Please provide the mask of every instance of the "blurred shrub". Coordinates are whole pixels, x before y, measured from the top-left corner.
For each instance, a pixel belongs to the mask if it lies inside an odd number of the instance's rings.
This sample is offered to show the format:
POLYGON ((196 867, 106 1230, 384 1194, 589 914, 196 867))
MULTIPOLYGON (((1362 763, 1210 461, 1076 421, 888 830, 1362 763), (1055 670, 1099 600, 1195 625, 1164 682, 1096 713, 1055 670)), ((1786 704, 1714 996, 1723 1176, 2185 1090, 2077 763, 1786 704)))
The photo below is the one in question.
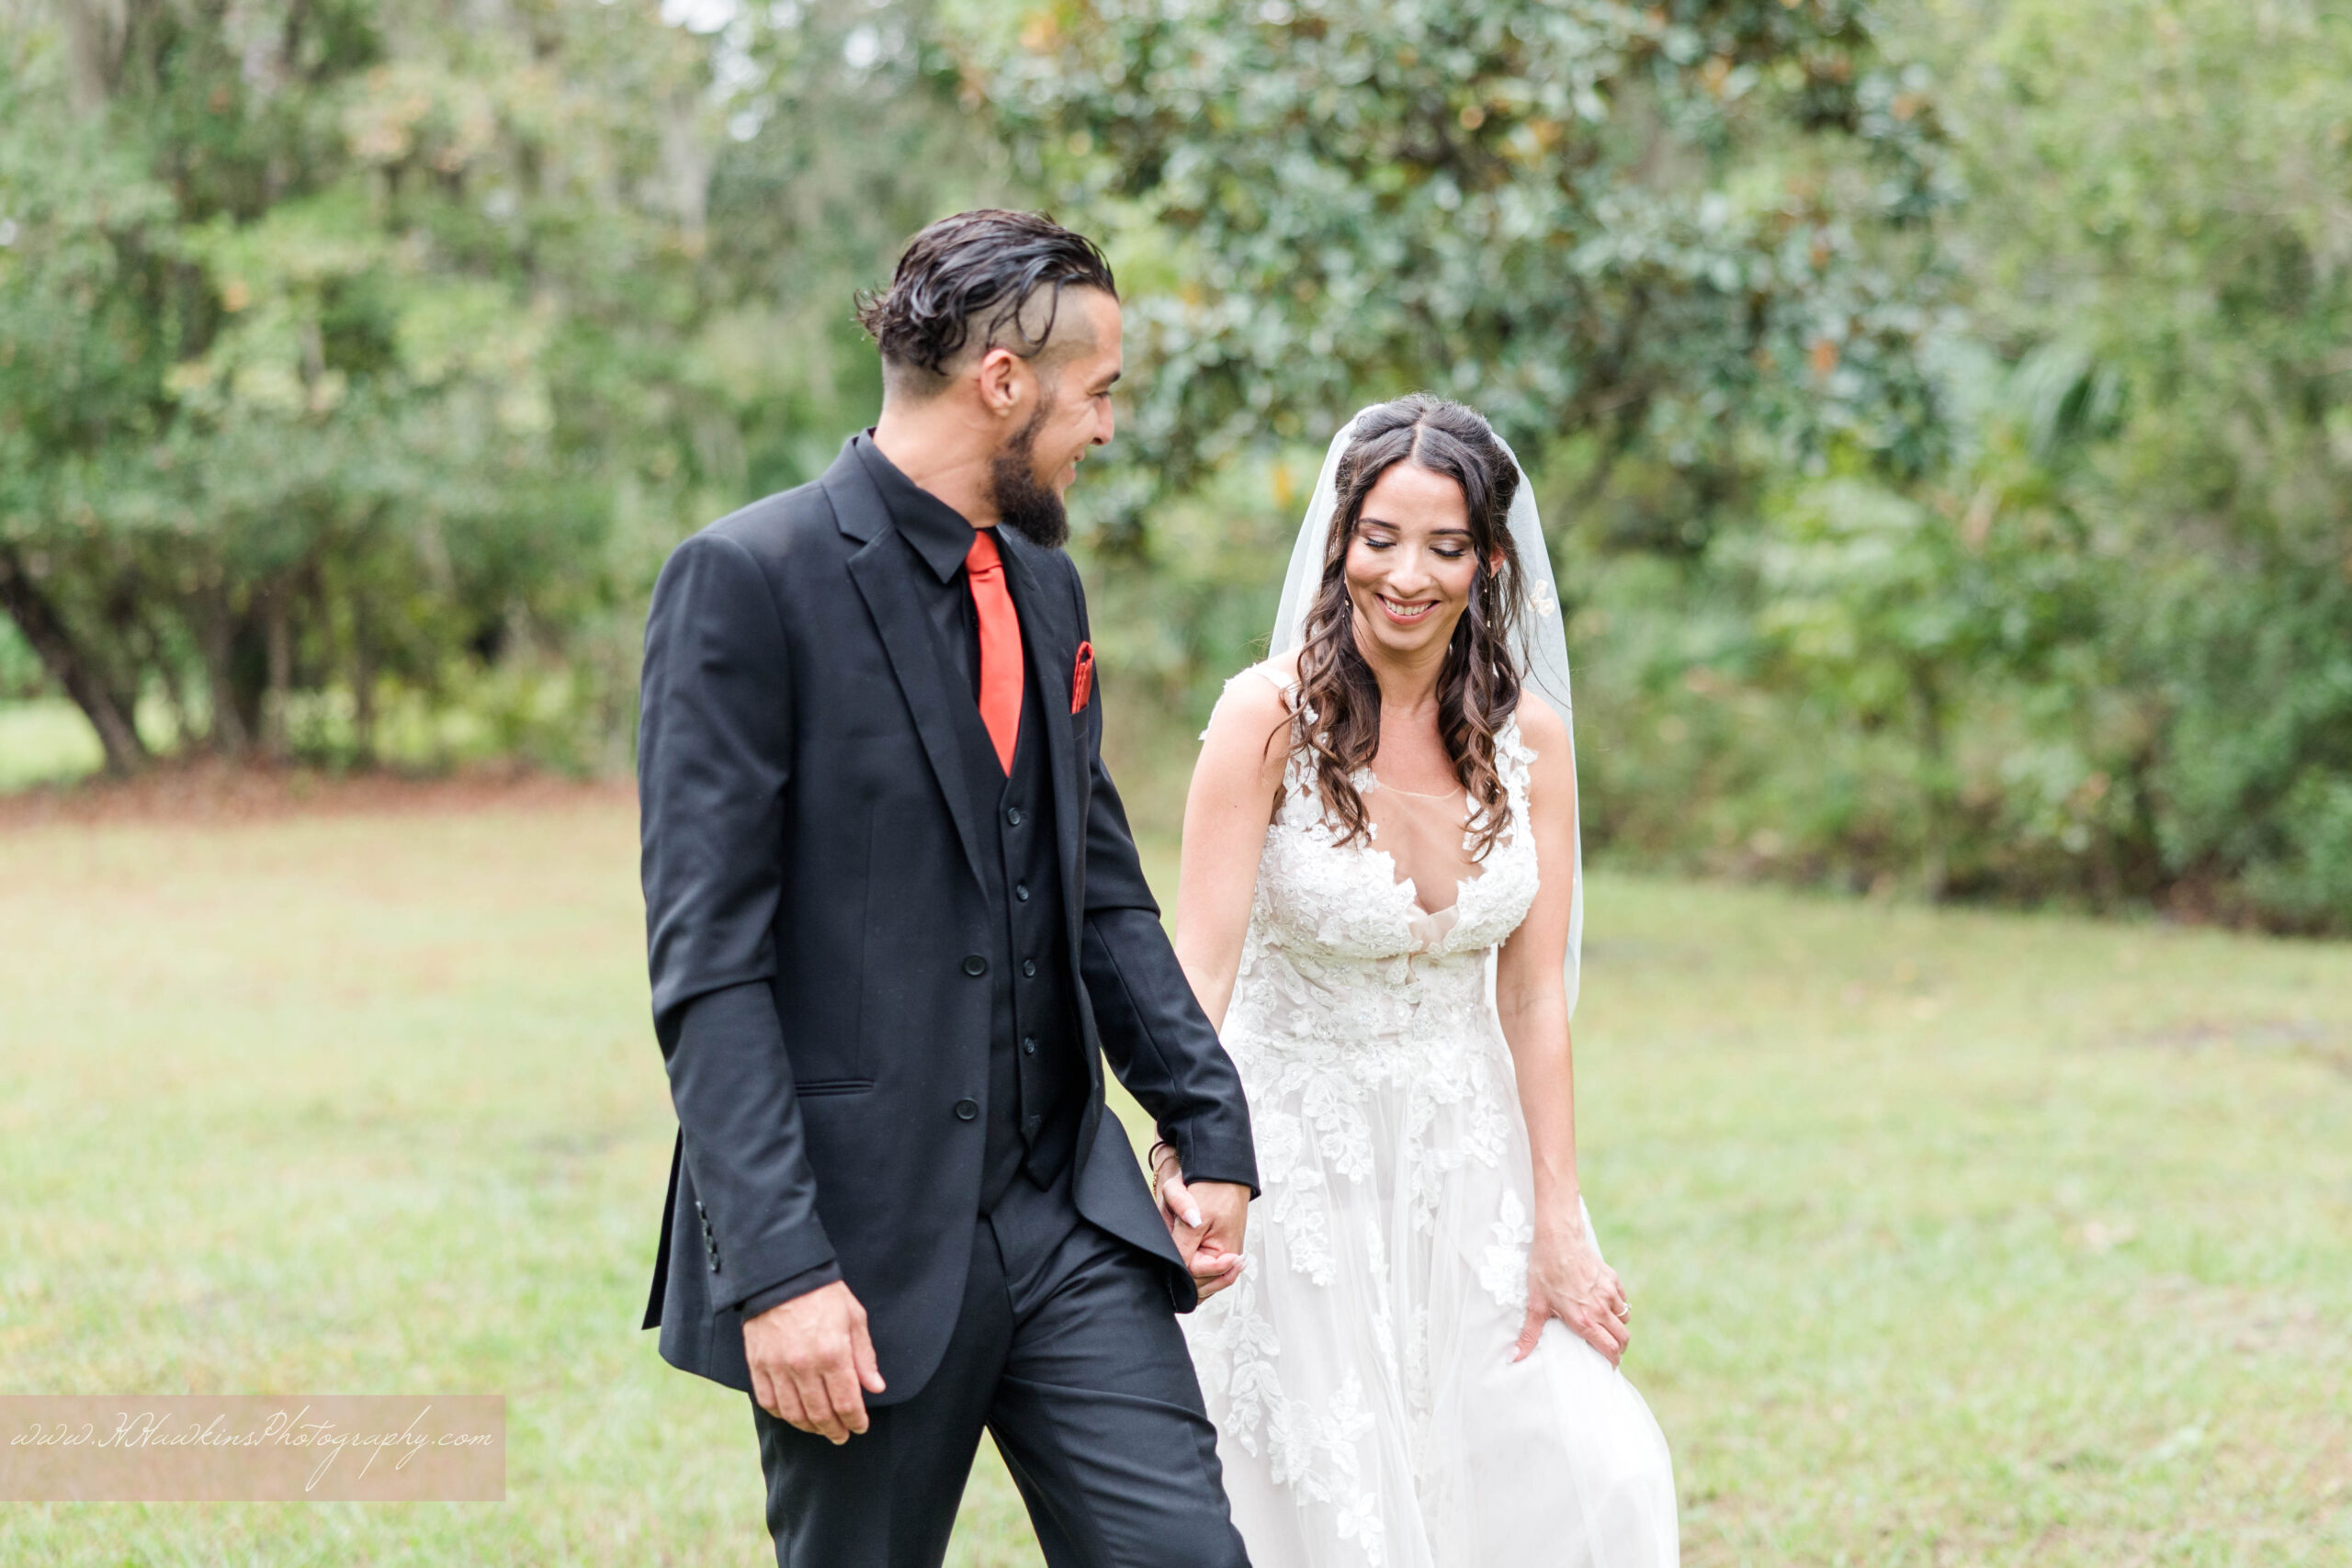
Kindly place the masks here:
POLYGON ((1582 679, 1603 732, 1597 820, 1619 852, 1658 861, 1964 893, 2155 906, 2303 930, 2352 931, 2352 387, 2342 345, 2352 339, 2352 19, 2326 7, 1949 0, 1894 12, 1886 46, 1931 65, 1968 199, 1937 218, 1938 247, 1953 261, 1956 315, 1924 354, 1950 428, 1950 457, 1912 480, 1830 450, 1806 464, 1758 448, 1746 500, 1673 574, 1610 548, 1634 532, 1614 519, 1653 504, 1639 483, 1601 487, 1588 518, 1582 679))
POLYGON ((1071 547, 1087 581, 1091 619, 1106 693, 1106 744, 1131 816, 1148 829, 1172 829, 1179 821, 1198 735, 1226 678, 1263 658, 1296 527, 1319 469, 1323 451, 1301 447, 1257 451, 1222 465, 1193 489, 1146 506, 1141 525, 1099 526, 1100 514, 1122 503, 1092 477, 1074 496, 1074 509, 1099 525, 1081 528, 1071 547))
POLYGON ((0 618, 0 702, 23 700, 35 694, 43 685, 43 673, 39 659, 9 619, 0 618))

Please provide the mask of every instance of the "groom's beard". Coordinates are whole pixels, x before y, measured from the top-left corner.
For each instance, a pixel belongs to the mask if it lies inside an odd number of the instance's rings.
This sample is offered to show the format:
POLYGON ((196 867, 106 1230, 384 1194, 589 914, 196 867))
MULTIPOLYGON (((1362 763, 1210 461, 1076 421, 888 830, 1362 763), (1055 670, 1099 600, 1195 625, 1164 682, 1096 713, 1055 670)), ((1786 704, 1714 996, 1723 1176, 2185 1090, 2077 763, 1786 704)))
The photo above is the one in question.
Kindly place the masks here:
POLYGON ((989 494, 1001 523, 1033 543, 1047 548, 1058 548, 1068 541, 1070 527, 1061 495, 1035 477, 1034 443, 1050 410, 1043 406, 991 461, 989 494))

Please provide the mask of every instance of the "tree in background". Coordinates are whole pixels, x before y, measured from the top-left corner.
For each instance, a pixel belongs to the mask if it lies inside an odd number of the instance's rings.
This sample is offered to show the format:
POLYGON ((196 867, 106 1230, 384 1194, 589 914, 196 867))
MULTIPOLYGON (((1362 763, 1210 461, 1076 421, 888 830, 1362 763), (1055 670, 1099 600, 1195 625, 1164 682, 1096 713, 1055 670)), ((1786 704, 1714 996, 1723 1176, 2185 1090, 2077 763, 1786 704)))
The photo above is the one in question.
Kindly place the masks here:
POLYGON ((1602 0, 1508 0, 1470 7, 1433 0, 1222 1, 1181 6, 1096 0, 1020 7, 1018 24, 972 30, 993 100, 1051 189, 1115 235, 1133 235, 1138 333, 1153 373, 1138 395, 1136 452, 1176 482, 1227 451, 1325 433, 1363 402, 1423 387, 1476 401, 1513 442, 1537 449, 1567 434, 1592 440, 1603 464, 1637 445, 1669 454, 1687 468, 1725 467, 1743 425, 1787 426, 1801 447, 1840 434, 1909 469, 1924 463, 1937 425, 1911 349, 1926 317, 1912 288, 1921 257, 1893 239, 1939 201, 1930 101, 1880 63, 1860 6, 1842 0, 1733 0, 1636 8, 1602 0))
POLYGON ((556 706, 596 738, 626 741, 642 593, 668 545, 693 525, 808 473, 841 404, 872 402, 870 355, 848 355, 851 293, 955 182, 987 166, 941 101, 950 81, 922 52, 919 6, 872 6, 853 24, 781 6, 671 25, 649 5, 511 5, 454 12, 425 3, 70 1, 0 14, 0 605, 52 683, 87 715, 117 773, 146 761, 140 700, 161 694, 180 745, 286 757, 298 711, 311 718, 310 741, 371 754, 379 694, 406 690, 441 700, 471 671, 523 668, 537 649, 557 671, 556 706))
POLYGON ((695 129, 634 117, 631 103, 693 101, 695 53, 622 8, 506 14, 502 25, 460 26, 426 6, 75 4, 58 18, 19 16, 11 28, 0 190, 11 240, 0 261, 6 363, 0 367, 0 599, 56 682, 89 715, 116 772, 145 760, 133 713, 144 684, 160 682, 183 735, 220 750, 287 754, 291 694, 341 680, 366 750, 380 675, 432 682, 451 647, 492 647, 534 615, 559 622, 591 584, 614 476, 608 437, 639 446, 647 406, 630 361, 682 309, 662 288, 685 263, 700 203, 662 155, 695 129), (589 66, 633 84, 625 96, 588 90, 589 66))

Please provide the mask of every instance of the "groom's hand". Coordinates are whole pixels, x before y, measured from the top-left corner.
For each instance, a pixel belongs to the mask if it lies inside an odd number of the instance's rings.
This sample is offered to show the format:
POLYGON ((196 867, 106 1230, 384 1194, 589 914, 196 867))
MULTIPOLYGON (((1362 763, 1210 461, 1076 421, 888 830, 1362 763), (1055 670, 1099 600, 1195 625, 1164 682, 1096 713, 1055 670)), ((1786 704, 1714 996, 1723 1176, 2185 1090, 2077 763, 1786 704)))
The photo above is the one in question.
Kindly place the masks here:
POLYGON ((838 1446, 869 1428, 863 1393, 880 1393, 886 1389, 868 1333, 866 1312, 844 1282, 836 1281, 784 1302, 743 1324, 744 1345, 757 1404, 797 1429, 823 1436, 838 1446))
POLYGON ((1157 1196, 1162 1214, 1203 1301, 1236 1281, 1243 1265, 1242 1248, 1250 1193, 1247 1186, 1216 1181, 1184 1182, 1171 1159, 1162 1166, 1157 1196))

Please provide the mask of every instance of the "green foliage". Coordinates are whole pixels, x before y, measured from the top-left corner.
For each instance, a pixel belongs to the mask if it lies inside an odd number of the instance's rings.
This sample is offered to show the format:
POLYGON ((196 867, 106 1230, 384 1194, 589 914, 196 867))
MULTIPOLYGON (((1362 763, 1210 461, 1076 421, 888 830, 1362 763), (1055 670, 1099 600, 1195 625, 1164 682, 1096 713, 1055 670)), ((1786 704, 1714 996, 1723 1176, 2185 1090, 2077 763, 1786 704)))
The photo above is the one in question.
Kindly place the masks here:
POLYGON ((1153 374, 1137 397, 1138 451, 1168 479, 1262 438, 1317 437, 1364 401, 1424 386, 1478 403, 1517 444, 1590 430, 1613 452, 1639 442, 1685 466, 1721 465, 1741 421, 1784 427, 1802 447, 1838 433, 1904 466, 1924 460, 1934 421, 1909 348, 1925 318, 1905 288, 1916 266, 1896 236, 1940 201, 1935 130, 1927 97, 1878 62, 1859 6, 1755 0, 1636 8, 1599 0, 1515 0, 1467 8, 1438 0, 1343 0, 1300 5, 1230 0, 1177 7, 1139 0, 1028 6, 1019 30, 974 28, 997 106, 1049 186, 1147 257, 1131 315, 1153 374))
MULTIPOLYGON (((1101 580, 1213 577, 1229 569, 1180 566, 1163 531, 1249 560, 1250 525, 1207 542, 1154 484, 1244 469, 1374 397, 1428 385, 1479 403, 1533 459, 1574 610, 1597 843, 1627 859, 1958 894, 2149 904, 2311 929, 2352 923, 2352 518, 2345 500, 2352 438, 2342 344, 2352 337, 2352 23, 2324 6, 1958 0, 1861 9, 1834 4, 1435 6, 1400 0, 1272 6, 1035 5, 968 21, 962 35, 1036 174, 1115 243, 1146 366, 1133 447, 1152 473, 1095 501, 1101 580)), ((1152 648, 1220 647, 1193 606, 1182 592, 1151 604, 1152 648)), ((1200 705, 1220 670, 1170 671, 1200 705)))
POLYGON ((938 40, 927 0, 885 0, 854 6, 773 6, 760 24, 738 13, 721 36, 722 82, 738 84, 729 97, 729 137, 712 166, 709 266, 729 295, 695 343, 694 374, 726 412, 699 439, 741 451, 727 506, 814 478, 878 408, 882 383, 874 346, 854 321, 854 293, 884 284, 906 238, 944 213, 977 205, 1024 205, 999 142, 960 106, 961 77, 938 40))
MULTIPOLYGON (((1865 637, 1883 682, 1900 663, 1923 677, 1914 707, 1944 710, 1912 746, 1931 888, 1947 845, 1962 886, 2170 900, 2194 909, 2339 930, 2352 919, 2344 804, 2352 783, 2352 401, 2341 347, 2352 324, 2352 252, 2343 238, 2352 208, 2352 21, 2329 6, 1947 2, 1917 8, 1889 45, 1932 59, 1971 199, 1939 220, 1941 248, 1958 262, 1971 341, 1945 355, 1946 403, 1960 424, 1954 459, 1911 490, 1912 550, 1882 557, 1831 598, 1865 628, 1874 609, 1900 608, 1865 637)), ((1767 633, 1789 609, 1768 572, 1758 610, 1767 633)), ((1867 728, 1884 710, 1849 688, 1846 721, 1867 728)), ((1784 687, 1817 698, 1816 666, 1784 687)))
POLYGON ((2009 6, 1992 13, 1953 4, 1928 8, 1936 46, 1955 51, 1969 94, 1952 110, 1968 127, 1980 310, 1994 339, 2063 344, 2115 380, 2124 410, 2115 433, 2056 481, 2115 574, 2108 606, 2120 682, 2154 735, 2143 747, 2102 761, 2150 800, 2152 850, 2166 876, 2200 903, 2311 926, 2352 922, 2352 859, 2345 855, 2344 799, 2352 784, 2352 369, 2342 346, 2352 340, 2352 18, 2330 5, 2100 3, 2009 6))
POLYGON ((696 524, 816 473, 879 400, 877 367, 848 307, 922 221, 978 200, 1049 205, 1106 243, 1127 292, 1130 373, 1118 447, 1077 496, 1105 666, 1139 756, 1177 768, 1220 681, 1257 652, 1316 445, 1363 401, 1426 385, 1485 407, 1529 459, 1553 529, 1574 635, 1594 848, 1621 860, 1962 896, 2068 899, 2338 931, 2352 918, 2352 18, 2315 0, 1679 0, 1638 7, 1595 0, 1020 0, 533 5, 461 19, 423 4, 68 3, 0 9, 0 696, 68 696, 123 769, 157 743, 413 762, 504 750, 584 771, 624 761, 643 594, 670 544, 696 524))
POLYGON ((39 659, 9 619, 0 618, 0 702, 20 699, 38 690, 42 680, 39 659))

